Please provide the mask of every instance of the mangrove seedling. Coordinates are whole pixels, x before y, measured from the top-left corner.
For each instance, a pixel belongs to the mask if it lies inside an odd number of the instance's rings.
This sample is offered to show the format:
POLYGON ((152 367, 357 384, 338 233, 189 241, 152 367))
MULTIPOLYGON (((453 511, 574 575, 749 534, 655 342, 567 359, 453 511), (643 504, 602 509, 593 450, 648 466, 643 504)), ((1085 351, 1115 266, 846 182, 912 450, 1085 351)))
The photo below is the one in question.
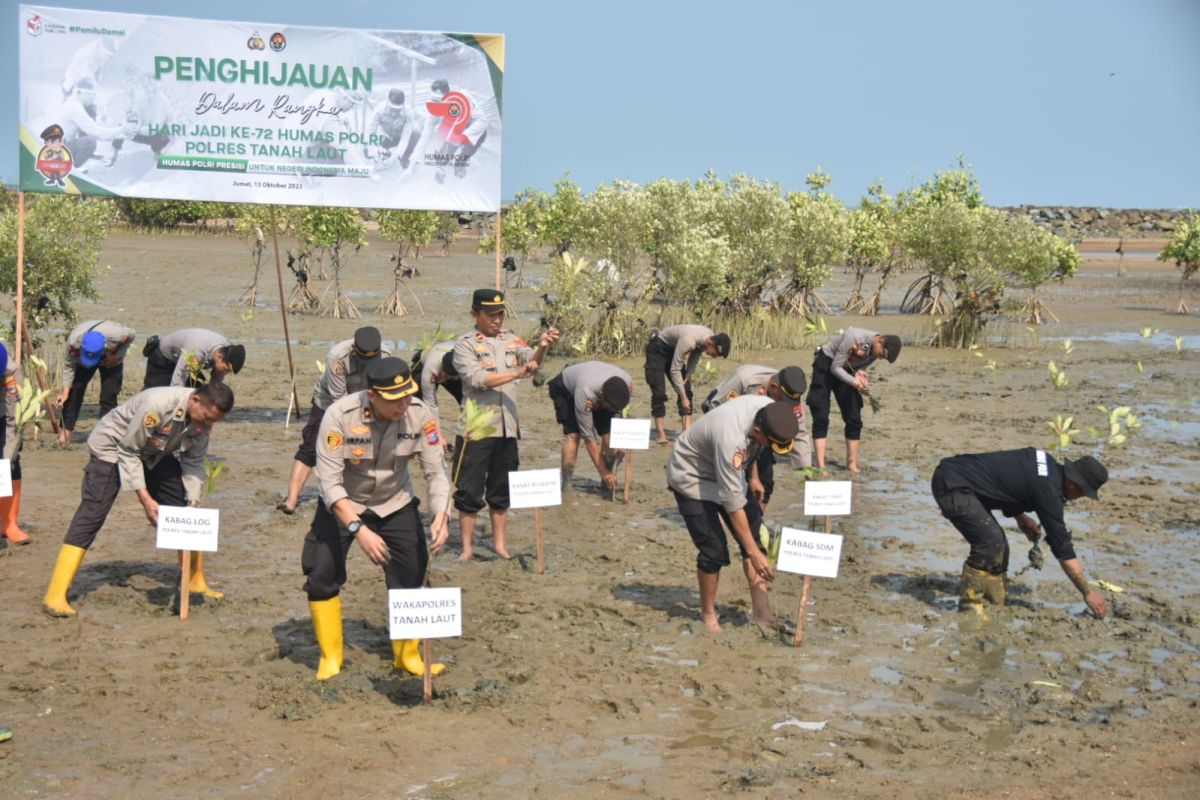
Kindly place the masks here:
POLYGON ((1068 378, 1065 371, 1058 367, 1054 361, 1048 361, 1049 380, 1054 389, 1061 389, 1068 385, 1068 378))
POLYGON ((1074 437, 1083 432, 1073 427, 1075 416, 1068 416, 1056 415, 1055 420, 1045 422, 1046 426, 1051 429, 1055 437, 1051 447, 1057 457, 1061 457, 1062 453, 1072 444, 1074 437))

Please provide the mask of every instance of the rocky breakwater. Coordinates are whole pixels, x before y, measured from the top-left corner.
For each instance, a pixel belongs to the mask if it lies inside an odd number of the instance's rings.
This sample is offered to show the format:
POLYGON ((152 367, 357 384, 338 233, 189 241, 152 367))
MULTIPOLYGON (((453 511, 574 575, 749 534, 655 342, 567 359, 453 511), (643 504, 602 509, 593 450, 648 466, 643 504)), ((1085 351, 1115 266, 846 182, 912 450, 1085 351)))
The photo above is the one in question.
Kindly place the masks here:
POLYGON ((1176 229, 1178 222, 1187 212, 1180 210, 1115 209, 1094 207, 1038 206, 1024 205, 1002 209, 1012 213, 1027 216, 1035 223, 1051 229, 1055 234, 1068 238, 1101 237, 1148 238, 1169 237, 1176 229))

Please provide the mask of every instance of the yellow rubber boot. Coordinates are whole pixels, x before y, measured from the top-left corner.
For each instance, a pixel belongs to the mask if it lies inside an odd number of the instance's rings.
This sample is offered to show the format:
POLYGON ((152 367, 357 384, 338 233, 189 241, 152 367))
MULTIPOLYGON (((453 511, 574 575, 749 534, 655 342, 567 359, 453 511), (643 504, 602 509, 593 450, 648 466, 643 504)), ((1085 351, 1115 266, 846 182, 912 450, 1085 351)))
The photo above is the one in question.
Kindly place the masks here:
MULTIPOLYGON (((413 639, 411 640, 394 640, 392 644, 394 659, 394 668, 403 669, 413 675, 424 675, 425 667, 421 654, 421 640, 413 639)), ((437 675, 443 672, 445 668, 444 663, 433 663, 430 667, 431 675, 437 675)))
POLYGON ((29 544, 30 538, 19 526, 18 520, 20 511, 21 490, 22 480, 12 480, 12 496, 0 498, 0 523, 2 527, 1 534, 14 544, 21 545, 29 544))
POLYGON ((1002 606, 1006 605, 1007 583, 1007 577, 1006 573, 998 574, 989 574, 985 577, 985 599, 989 602, 995 605, 1002 606))
POLYGON ((340 597, 322 601, 309 601, 310 612, 312 616, 314 631, 321 654, 316 676, 317 681, 327 680, 340 672, 343 661, 343 637, 342 618, 340 597))
POLYGON ((191 555, 189 589, 190 593, 201 593, 205 598, 219 599, 223 598, 225 594, 211 589, 206 582, 204 571, 204 552, 192 551, 191 555))
POLYGON ((64 544, 60 550, 48 589, 43 600, 44 612, 55 617, 73 617, 77 612, 67 603, 67 593, 86 552, 84 548, 64 544))
POLYGON ((987 583, 988 573, 974 568, 964 562, 961 579, 959 607, 959 611, 974 611, 982 617, 986 618, 983 605, 987 592, 987 583))

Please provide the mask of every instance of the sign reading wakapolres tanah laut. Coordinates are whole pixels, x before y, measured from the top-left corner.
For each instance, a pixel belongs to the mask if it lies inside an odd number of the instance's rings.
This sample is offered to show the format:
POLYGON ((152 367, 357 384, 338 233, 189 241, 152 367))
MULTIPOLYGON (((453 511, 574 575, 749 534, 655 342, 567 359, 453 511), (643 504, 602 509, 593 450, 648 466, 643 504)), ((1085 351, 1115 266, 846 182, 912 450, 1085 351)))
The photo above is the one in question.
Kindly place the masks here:
POLYGON ((273 23, 244 23, 31 6, 19 7, 20 181, 21 190, 131 197, 260 203, 495 211, 500 207, 501 111, 504 37, 492 35, 317 28, 273 23))

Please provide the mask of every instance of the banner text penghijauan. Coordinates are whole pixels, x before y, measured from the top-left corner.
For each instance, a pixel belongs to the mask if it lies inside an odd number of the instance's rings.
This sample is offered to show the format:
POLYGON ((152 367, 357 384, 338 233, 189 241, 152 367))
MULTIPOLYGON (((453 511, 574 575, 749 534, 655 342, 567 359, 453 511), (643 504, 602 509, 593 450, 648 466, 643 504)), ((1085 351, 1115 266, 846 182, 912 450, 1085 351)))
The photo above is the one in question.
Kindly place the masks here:
POLYGON ((282 62, 276 65, 264 60, 219 59, 184 56, 154 56, 154 79, 159 80, 172 77, 177 81, 200 81, 282 86, 300 86, 314 88, 339 88, 372 91, 373 70, 351 67, 348 75, 346 67, 282 62))

